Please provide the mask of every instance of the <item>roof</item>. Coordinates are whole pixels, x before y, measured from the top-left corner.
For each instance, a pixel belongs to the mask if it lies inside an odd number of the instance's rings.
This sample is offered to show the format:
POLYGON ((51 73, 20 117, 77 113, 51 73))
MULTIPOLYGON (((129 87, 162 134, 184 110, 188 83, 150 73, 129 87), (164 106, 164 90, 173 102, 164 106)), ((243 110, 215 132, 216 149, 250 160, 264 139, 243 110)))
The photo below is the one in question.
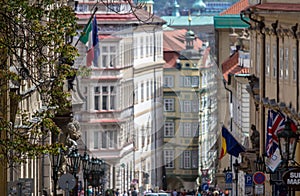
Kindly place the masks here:
POLYGON ((247 67, 243 67, 239 66, 239 64, 238 60, 239 56, 238 51, 231 56, 223 63, 222 64, 222 71, 223 77, 227 82, 228 80, 228 75, 231 74, 235 75, 236 74, 249 74, 250 72, 249 68, 247 67))
MULTIPOLYGON (((154 24, 164 24, 167 22, 155 15, 153 15, 143 9, 138 9, 133 12, 135 13, 96 13, 95 15, 97 19, 97 23, 100 24, 108 24, 117 23, 115 24, 124 23, 126 20, 126 23, 132 23, 137 24, 135 23, 154 24)), ((91 13, 79 13, 75 16, 79 19, 83 20, 87 20, 91 17, 91 13)))
MULTIPOLYGON (((224 15, 222 16, 215 16, 214 19, 214 25, 215 29, 225 29, 232 28, 239 29, 248 28, 249 26, 249 25, 241 20, 240 15, 224 15)), ((248 21, 249 21, 249 18, 244 17, 245 20, 248 21)))
MULTIPOLYGON (((179 29, 175 30, 172 30, 164 31, 163 36, 163 43, 164 59, 166 62, 164 68, 168 68, 173 67, 176 65, 176 60, 178 57, 180 52, 186 48, 185 36, 187 31, 186 29, 179 29), (173 53, 171 54, 165 54, 167 53, 173 53)), ((194 42, 194 49, 198 51, 202 46, 202 41, 198 38, 196 38, 194 42)))
MULTIPOLYGON (((172 27, 173 26, 187 26, 189 25, 188 20, 189 16, 164 16, 160 17, 165 21, 166 21, 167 25, 172 27)), ((204 16, 200 15, 202 16, 191 16, 192 20, 191 22, 191 26, 211 25, 213 25, 213 16, 204 16)))
POLYGON ((286 2, 288 3, 268 3, 258 4, 250 7, 253 8, 259 9, 263 10, 278 11, 292 12, 296 11, 300 11, 300 4, 298 3, 290 3, 286 2))
MULTIPOLYGON (((241 20, 240 16, 240 12, 250 6, 248 0, 240 0, 224 11, 219 14, 219 15, 214 17, 214 26, 216 29, 229 28, 248 28, 249 26, 248 24, 241 20)), ((249 18, 245 17, 243 18, 248 21, 249 21, 249 18)))
POLYGON ((221 15, 229 15, 234 14, 232 15, 239 14, 241 13, 239 12, 243 10, 248 7, 249 7, 249 3, 248 0, 241 0, 237 2, 227 9, 219 14, 219 15, 223 16, 221 15))

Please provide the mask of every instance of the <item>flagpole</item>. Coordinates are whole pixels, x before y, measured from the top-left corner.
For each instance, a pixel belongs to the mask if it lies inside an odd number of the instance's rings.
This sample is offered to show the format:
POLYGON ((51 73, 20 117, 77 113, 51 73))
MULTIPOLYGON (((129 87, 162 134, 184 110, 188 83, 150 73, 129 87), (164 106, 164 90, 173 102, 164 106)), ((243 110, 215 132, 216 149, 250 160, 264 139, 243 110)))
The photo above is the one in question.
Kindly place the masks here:
MULTIPOLYGON (((91 16, 88 21, 88 22, 85 27, 86 28, 89 23, 90 23, 98 9, 98 7, 95 7, 95 8, 91 16)), ((76 47, 82 35, 80 35, 80 36, 76 43, 75 42, 75 47, 76 47)))

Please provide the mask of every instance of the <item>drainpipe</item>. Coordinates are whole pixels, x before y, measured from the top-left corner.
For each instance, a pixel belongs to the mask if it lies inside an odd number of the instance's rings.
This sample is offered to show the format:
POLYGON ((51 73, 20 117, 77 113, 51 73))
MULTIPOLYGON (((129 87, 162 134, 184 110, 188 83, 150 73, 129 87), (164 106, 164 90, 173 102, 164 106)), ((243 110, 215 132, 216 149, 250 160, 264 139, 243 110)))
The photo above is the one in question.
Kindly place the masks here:
POLYGON ((250 26, 251 29, 251 23, 246 20, 245 20, 243 16, 251 11, 248 9, 245 11, 244 10, 240 12, 240 19, 244 22, 250 26))
POLYGON ((294 37, 296 40, 296 56, 297 54, 296 61, 296 101, 297 99, 296 104, 296 110, 298 114, 299 111, 299 100, 298 102, 299 98, 299 73, 298 75, 299 71, 299 40, 297 36, 298 24, 298 23, 294 26, 292 26, 292 29, 294 37))

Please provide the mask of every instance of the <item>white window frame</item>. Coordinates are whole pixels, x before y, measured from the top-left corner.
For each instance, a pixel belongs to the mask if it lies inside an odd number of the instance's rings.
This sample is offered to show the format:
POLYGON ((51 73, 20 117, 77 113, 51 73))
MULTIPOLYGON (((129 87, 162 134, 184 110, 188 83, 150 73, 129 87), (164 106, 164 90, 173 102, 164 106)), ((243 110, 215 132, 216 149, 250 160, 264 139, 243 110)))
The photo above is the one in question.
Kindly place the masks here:
POLYGON ((184 82, 183 86, 186 87, 191 87, 191 83, 192 85, 191 81, 191 77, 189 76, 184 76, 184 82))
POLYGON ((164 136, 167 137, 173 137, 174 135, 174 122, 172 121, 166 121, 164 127, 164 136))
POLYGON ((118 45, 114 44, 105 44, 101 46, 100 54, 101 58, 101 67, 104 68, 113 68, 117 67, 118 62, 117 55, 118 50, 117 52, 118 45))
POLYGON ((191 106, 191 101, 189 100, 184 100, 183 103, 183 112, 188 113, 190 113, 192 109, 191 106))
POLYGON ((192 137, 192 126, 190 122, 188 122, 184 123, 183 137, 192 137))
POLYGON ((166 149, 164 151, 164 164, 166 168, 174 168, 174 157, 175 159, 174 154, 174 150, 170 150, 166 149))
POLYGON ((183 154, 183 167, 184 169, 188 169, 191 168, 191 151, 184 151, 183 154))
POLYGON ((174 99, 164 99, 164 111, 172 111, 173 112, 175 108, 175 103, 174 99), (167 106, 169 107, 166 107, 167 106))
POLYGON ((164 85, 163 83, 164 87, 174 87, 174 76, 169 75, 165 75, 164 78, 164 85))

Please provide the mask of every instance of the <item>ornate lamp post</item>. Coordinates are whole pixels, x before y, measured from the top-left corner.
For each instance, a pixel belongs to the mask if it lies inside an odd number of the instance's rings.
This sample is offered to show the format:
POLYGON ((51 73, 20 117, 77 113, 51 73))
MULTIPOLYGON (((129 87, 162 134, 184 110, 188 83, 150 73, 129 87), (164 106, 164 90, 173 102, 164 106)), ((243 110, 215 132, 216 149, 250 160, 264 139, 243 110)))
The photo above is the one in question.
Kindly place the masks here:
POLYGON ((80 166, 80 154, 78 153, 78 149, 72 149, 71 153, 68 156, 69 162, 68 167, 68 171, 70 171, 74 176, 76 180, 76 185, 73 190, 73 195, 76 196, 77 196, 78 188, 77 184, 78 182, 77 173, 80 166))
POLYGON ((87 184, 87 179, 88 179, 91 168, 90 160, 89 156, 85 150, 83 157, 82 155, 81 158, 81 159, 83 171, 84 185, 84 195, 87 196, 88 189, 87 184))
POLYGON ((62 154, 61 155, 61 150, 58 150, 60 151, 56 154, 53 154, 52 157, 53 178, 53 192, 54 196, 57 196, 57 190, 58 174, 61 162, 61 158, 62 154))
POLYGON ((238 175, 240 164, 239 164, 237 159, 236 158, 235 163, 233 163, 234 170, 235 174, 235 181, 236 189, 235 187, 236 191, 235 189, 236 193, 236 196, 238 196, 238 175))
POLYGON ((277 134, 278 137, 280 154, 283 161, 284 161, 285 167, 289 167, 288 166, 290 160, 294 160, 295 152, 297 144, 299 137, 299 135, 291 129, 291 121, 289 120, 287 120, 285 124, 285 126, 284 130, 277 134))
MULTIPOLYGON (((281 132, 277 134, 279 144, 279 148, 282 161, 283 159, 284 168, 285 166, 287 171, 289 166, 289 161, 294 161, 294 159, 297 143, 299 139, 299 135, 296 132, 296 130, 293 131, 291 127, 291 120, 287 120, 285 124, 285 128, 281 132)), ((291 192, 291 187, 289 187, 289 195, 291 192)))
POLYGON ((101 180, 100 178, 101 186, 101 192, 103 196, 104 194, 104 188, 106 181, 105 175, 106 165, 104 161, 102 160, 100 160, 100 174, 101 180))

